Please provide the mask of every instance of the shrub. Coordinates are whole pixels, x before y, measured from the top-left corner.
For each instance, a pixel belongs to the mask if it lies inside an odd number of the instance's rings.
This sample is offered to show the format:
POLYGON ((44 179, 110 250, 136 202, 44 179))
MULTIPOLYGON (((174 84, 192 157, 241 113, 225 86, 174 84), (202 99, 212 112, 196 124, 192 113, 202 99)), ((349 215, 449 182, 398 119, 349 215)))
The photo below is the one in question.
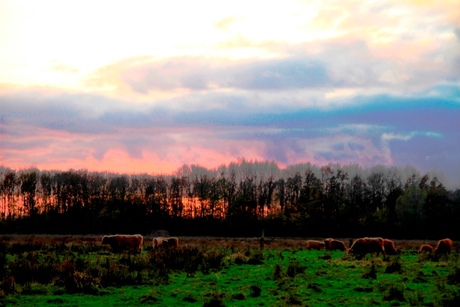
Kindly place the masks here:
POLYGON ((302 303, 302 302, 298 297, 298 296, 293 293, 290 293, 287 299, 287 304, 288 302, 289 306, 297 305, 301 305, 302 303))
POLYGON ((278 280, 284 277, 284 274, 282 265, 278 263, 276 263, 274 267, 273 278, 276 280, 278 280))
POLYGON ((208 300, 204 302, 203 307, 225 307, 223 300, 225 296, 225 294, 220 292, 219 292, 216 291, 210 294, 211 298, 208 300))
POLYGON ((152 290, 148 292, 150 293, 143 294, 139 299, 142 304, 154 304, 159 302, 159 295, 155 289, 152 290))
POLYGON ((369 279, 376 279, 377 277, 375 265, 376 264, 372 263, 370 270, 362 275, 362 278, 369 279))
POLYGON ((390 264, 386 267, 385 272, 386 273, 392 273, 396 272, 400 273, 402 270, 402 266, 399 260, 400 259, 393 259, 390 264))
POLYGON ((297 274, 301 274, 306 270, 306 266, 303 265, 297 260, 290 262, 287 268, 287 275, 292 278, 296 276, 297 274))
POLYGON ((390 283, 390 285, 385 291, 383 296, 383 300, 388 301, 395 300, 400 301, 404 301, 404 285, 402 284, 396 284, 390 283))
POLYGON ((455 267, 447 276, 447 283, 452 285, 457 284, 457 285, 460 284, 460 267, 455 267))
POLYGON ((263 264, 264 255, 263 251, 259 250, 251 250, 247 263, 250 264, 256 265, 263 264))
POLYGON ((232 299, 237 300, 246 300, 246 295, 242 292, 238 293, 232 295, 232 299))
POLYGON ((250 296, 253 297, 259 297, 261 294, 262 290, 260 286, 254 285, 250 287, 250 296))
POLYGON ((320 293, 324 292, 319 286, 318 284, 311 282, 308 284, 308 288, 313 290, 318 293, 320 293))
POLYGON ((460 290, 452 287, 447 287, 442 293, 440 296, 436 297, 435 298, 434 302, 436 307, 440 306, 445 307, 456 307, 460 306, 460 290))
POLYGON ((413 291, 407 292, 405 296, 407 300, 411 306, 419 306, 423 305, 424 301, 424 295, 422 291, 418 289, 417 291, 413 291))

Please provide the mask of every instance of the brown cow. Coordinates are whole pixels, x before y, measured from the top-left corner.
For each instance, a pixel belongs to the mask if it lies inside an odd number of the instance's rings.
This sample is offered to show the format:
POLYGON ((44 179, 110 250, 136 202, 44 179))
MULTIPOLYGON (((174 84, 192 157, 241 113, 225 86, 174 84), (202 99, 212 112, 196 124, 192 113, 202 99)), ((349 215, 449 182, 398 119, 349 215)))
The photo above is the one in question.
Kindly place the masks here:
POLYGON ((167 244, 164 244, 165 246, 167 245, 167 247, 178 247, 179 243, 179 239, 176 237, 168 237, 170 238, 166 238, 167 244))
POLYGON ((127 251, 140 253, 142 249, 143 243, 143 236, 139 234, 133 235, 122 235, 116 234, 118 235, 113 235, 103 236, 101 244, 106 244, 110 245, 111 249, 115 252, 127 251))
POLYGON ((374 238, 370 238, 366 237, 364 238, 360 238, 355 241, 348 251, 349 254, 353 254, 362 257, 367 254, 369 253, 371 254, 376 252, 377 256, 381 253, 385 256, 385 251, 384 242, 383 238, 378 237, 374 238))
POLYGON ((383 240, 385 254, 392 255, 396 255, 397 253, 397 249, 394 242, 392 240, 388 239, 384 239, 384 242, 383 240))
POLYGON ((164 244, 165 242, 167 245, 167 241, 166 238, 162 237, 155 237, 157 238, 153 238, 152 243, 152 245, 154 249, 157 248, 162 247, 164 244))
POLYGON ((315 250, 319 250, 325 247, 325 243, 320 241, 314 240, 307 240, 306 245, 306 249, 310 250, 315 249, 315 250))
POLYGON ((343 251, 347 250, 346 246, 345 246, 344 242, 335 239, 329 238, 328 238, 324 240, 325 245, 325 249, 328 250, 332 251, 337 250, 343 251))
POLYGON ((450 253, 452 250, 453 246, 453 242, 451 239, 447 238, 445 239, 439 240, 434 251, 437 254, 450 254, 450 253))
POLYGON ((167 238, 163 237, 157 237, 152 240, 152 244, 154 249, 157 248, 162 247, 166 248, 171 247, 178 247, 179 241, 180 240, 176 237, 171 237, 167 238))
POLYGON ((434 252, 433 251, 433 247, 431 245, 427 244, 422 244, 424 245, 421 245, 419 249, 419 253, 425 252, 430 253, 434 252))

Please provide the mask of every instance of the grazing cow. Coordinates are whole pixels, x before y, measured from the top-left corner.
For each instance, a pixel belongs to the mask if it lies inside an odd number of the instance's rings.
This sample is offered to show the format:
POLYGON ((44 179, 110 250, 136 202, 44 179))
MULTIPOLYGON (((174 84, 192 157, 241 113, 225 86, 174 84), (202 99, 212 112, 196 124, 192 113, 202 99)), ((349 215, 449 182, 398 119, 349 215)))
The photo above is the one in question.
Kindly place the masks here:
POLYGON ((167 248, 172 247, 178 247, 179 241, 180 240, 176 237, 171 237, 167 238, 163 237, 157 237, 152 240, 153 249, 161 247, 167 248))
POLYGON ((165 244, 163 243, 167 243, 166 238, 162 237, 155 237, 157 238, 153 238, 152 243, 154 249, 157 248, 161 247, 165 244))
POLYGON ((328 250, 332 251, 337 250, 343 251, 347 250, 346 246, 345 246, 344 242, 335 239, 329 238, 328 238, 324 240, 325 245, 325 249, 328 250))
POLYGON ((395 247, 395 243, 391 240, 387 239, 383 239, 385 240, 383 241, 385 254, 392 255, 396 255, 397 253, 397 248, 395 247))
POLYGON ((424 245, 421 245, 419 249, 419 253, 427 252, 428 253, 432 253, 433 251, 433 247, 431 245, 427 244, 422 244, 424 245))
POLYGON ((371 254, 376 252, 377 256, 381 253, 385 256, 385 251, 384 242, 383 238, 378 237, 376 238, 370 238, 366 237, 364 238, 360 238, 355 241, 348 251, 349 254, 353 254, 362 257, 369 253, 371 254))
POLYGON ((176 247, 174 248, 178 247, 179 243, 179 239, 176 237, 168 237, 170 238, 166 238, 167 243, 167 247, 176 247))
POLYGON ((118 235, 113 235, 103 236, 101 244, 107 244, 111 246, 112 251, 117 252, 125 251, 134 252, 140 253, 142 249, 143 243, 143 236, 138 234, 134 235, 122 235, 116 234, 118 235))
POLYGON ((325 247, 325 243, 320 241, 314 240, 307 240, 306 245, 306 249, 310 250, 315 249, 315 250, 319 250, 325 247))
POLYGON ((447 238, 445 239, 439 240, 434 251, 437 254, 450 254, 450 253, 452 250, 453 246, 453 242, 451 239, 447 238))

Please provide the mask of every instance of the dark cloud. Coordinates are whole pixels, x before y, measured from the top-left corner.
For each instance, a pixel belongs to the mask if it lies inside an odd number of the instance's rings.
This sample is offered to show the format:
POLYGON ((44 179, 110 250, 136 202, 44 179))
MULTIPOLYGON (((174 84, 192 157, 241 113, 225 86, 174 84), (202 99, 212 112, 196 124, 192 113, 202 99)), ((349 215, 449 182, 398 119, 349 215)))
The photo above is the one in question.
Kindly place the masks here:
POLYGON ((125 68, 122 80, 128 84, 134 91, 145 94, 152 90, 171 91, 180 88, 199 90, 208 89, 212 87, 223 88, 232 88, 248 90, 274 90, 285 89, 308 88, 331 85, 326 66, 323 62, 299 58, 292 58, 281 60, 248 60, 232 62, 225 62, 197 57, 184 57, 182 58, 174 58, 152 63, 144 63, 125 68))
POLYGON ((226 76, 228 81, 226 83, 227 87, 231 87, 252 90, 256 89, 269 90, 273 90, 299 88, 307 88, 330 85, 330 80, 328 76, 326 67, 324 63, 298 59, 290 59, 286 60, 277 60, 257 62, 249 65, 239 65, 230 70, 230 73, 226 76))

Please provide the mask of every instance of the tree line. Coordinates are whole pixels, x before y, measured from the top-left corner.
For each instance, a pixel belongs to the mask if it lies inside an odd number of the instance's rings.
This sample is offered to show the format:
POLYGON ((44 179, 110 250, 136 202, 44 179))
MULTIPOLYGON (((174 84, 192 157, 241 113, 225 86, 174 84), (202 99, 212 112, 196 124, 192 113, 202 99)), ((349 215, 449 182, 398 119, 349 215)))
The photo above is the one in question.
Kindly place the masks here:
POLYGON ((457 224, 460 219, 460 189, 448 190, 436 176, 429 174, 422 175, 412 167, 401 168, 380 166, 364 169, 357 165, 347 165, 331 164, 321 167, 309 164, 299 164, 280 169, 275 162, 239 160, 211 170, 197 165, 183 165, 172 175, 120 174, 104 172, 90 172, 86 170, 46 171, 33 168, 16 171, 6 167, 0 167, 0 232, 5 233, 62 233, 66 234, 123 233, 136 233, 149 234, 161 229, 176 235, 241 236, 260 236, 263 231, 267 236, 336 237, 383 236, 394 238, 419 238, 460 237, 460 228, 457 224))

